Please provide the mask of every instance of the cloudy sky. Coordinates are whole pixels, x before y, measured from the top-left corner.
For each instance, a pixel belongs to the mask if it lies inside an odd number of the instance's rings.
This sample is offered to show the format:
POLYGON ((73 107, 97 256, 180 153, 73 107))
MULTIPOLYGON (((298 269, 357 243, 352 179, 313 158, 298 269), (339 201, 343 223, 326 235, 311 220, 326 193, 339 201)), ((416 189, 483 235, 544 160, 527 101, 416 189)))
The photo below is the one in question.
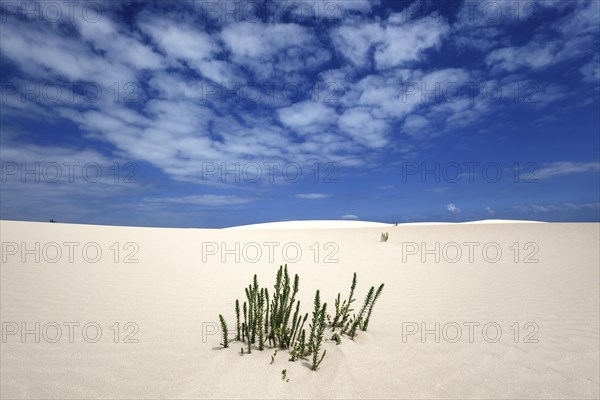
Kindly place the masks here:
POLYGON ((528 219, 551 221, 599 221, 600 13, 598 1, 320 1, 308 1, 158 1, 154 2, 50 1, 42 2, 2 1, 0 37, 2 187, 0 194, 1 219, 146 226, 219 227, 270 221, 306 219, 354 219, 390 222, 528 219))

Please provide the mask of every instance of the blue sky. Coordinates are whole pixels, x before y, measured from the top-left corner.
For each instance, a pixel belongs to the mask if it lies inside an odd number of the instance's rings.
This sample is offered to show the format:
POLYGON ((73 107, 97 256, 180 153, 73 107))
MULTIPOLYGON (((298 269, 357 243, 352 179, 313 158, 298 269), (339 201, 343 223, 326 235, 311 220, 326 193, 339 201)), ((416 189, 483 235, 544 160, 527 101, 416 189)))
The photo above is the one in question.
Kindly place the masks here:
POLYGON ((2 1, 0 37, 2 189, 0 193, 1 219, 143 226, 220 227, 271 221, 307 219, 356 219, 388 222, 463 221, 482 219, 529 219, 547 221, 600 221, 600 109, 599 1, 537 1, 302 1, 60 2, 2 1))

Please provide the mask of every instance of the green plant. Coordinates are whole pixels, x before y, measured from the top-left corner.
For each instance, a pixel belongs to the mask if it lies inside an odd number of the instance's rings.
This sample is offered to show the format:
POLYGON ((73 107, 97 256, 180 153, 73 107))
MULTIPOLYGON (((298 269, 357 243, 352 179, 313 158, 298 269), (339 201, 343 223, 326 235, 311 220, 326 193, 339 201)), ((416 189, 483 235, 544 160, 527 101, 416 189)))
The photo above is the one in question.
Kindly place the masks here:
POLYGON ((389 238, 389 233, 387 232, 381 234, 381 242, 387 242, 389 238))
POLYGON ((50 219, 49 222, 52 223, 56 223, 56 220, 52 219, 50 219))
POLYGON ((253 279, 253 284, 251 287, 253 311, 252 326, 252 343, 256 342, 257 329, 262 328, 262 326, 259 326, 258 320, 259 308, 259 288, 258 283, 257 276, 255 273, 253 279))
MULTIPOLYGON (((247 350, 248 354, 251 354, 251 341, 248 339, 247 342, 247 350)), ((249 329, 248 325, 244 324, 246 338, 248 338, 249 338, 249 329)))
POLYGON ((313 355, 313 357, 312 370, 315 371, 317 370, 324 358, 326 354, 327 350, 324 350, 320 358, 319 359, 318 354, 316 351, 313 355))
POLYGON ((290 352, 290 357, 289 361, 295 362, 296 360, 300 358, 304 358, 306 354, 306 330, 304 329, 303 328, 299 336, 299 340, 296 342, 294 347, 290 352))
POLYGON ((275 360, 275 358, 277 354, 277 349, 275 349, 274 353, 271 357, 271 363, 269 364, 273 364, 275 360))
POLYGON ((258 302, 256 312, 256 330, 258 330, 259 348, 262 351, 264 348, 264 337, 263 322, 263 318, 265 306, 265 294, 263 288, 258 296, 258 302))
MULTIPOLYGON (((239 299, 235 301, 236 330, 236 339, 246 343, 247 348, 241 347, 240 355, 251 354, 253 344, 262 351, 266 346, 276 350, 271 357, 271 363, 274 363, 278 348, 288 350, 290 354, 289 361, 312 358, 311 369, 317 371, 327 352, 323 347, 325 328, 332 328, 333 334, 331 338, 338 346, 342 341, 342 336, 347 335, 354 340, 358 327, 363 331, 367 330, 374 306, 385 285, 380 285, 375 293, 375 287, 371 287, 358 314, 351 315, 357 281, 357 276, 354 272, 348 298, 342 302, 339 292, 335 301, 335 314, 333 319, 327 313, 327 303, 321 303, 321 294, 318 289, 315 294, 314 308, 308 330, 304 327, 310 313, 301 314, 301 303, 295 299, 299 289, 299 278, 297 274, 291 279, 286 265, 278 268, 272 298, 270 298, 267 288, 260 288, 257 275, 253 276, 252 283, 245 288, 246 299, 241 308, 239 299)), ((223 347, 228 347, 228 328, 224 316, 219 314, 223 336, 223 347)))
POLYGON ((353 310, 350 308, 352 304, 355 300, 353 296, 357 281, 357 276, 354 272, 349 296, 347 300, 340 304, 340 296, 339 292, 335 302, 336 312, 334 319, 331 325, 334 332, 337 327, 343 328, 346 324, 349 319, 349 312, 353 310))
POLYGON ((255 273, 253 280, 253 284, 249 285, 245 290, 248 303, 248 316, 249 338, 250 342, 254 344, 256 342, 257 328, 259 316, 258 317, 259 309, 259 287, 257 277, 255 273))
POLYGON ((248 324, 247 319, 247 304, 245 301, 243 304, 243 311, 244 321, 242 325, 243 329, 242 330, 242 341, 245 341, 245 339, 248 339, 247 333, 247 329, 245 328, 248 324))
POLYGON ((358 315, 354 318, 349 335, 353 340, 356 332, 356 329, 361 325, 363 318, 363 316, 367 308, 370 304, 372 300, 374 292, 374 287, 371 287, 366 297, 362 307, 358 315))
POLYGON ((298 301, 297 303, 296 301, 296 306, 292 319, 291 333, 291 337, 289 340, 290 343, 293 343, 294 337, 296 332, 297 326, 300 323, 298 315, 300 307, 300 301, 298 301))
POLYGON ((370 304, 366 319, 365 320, 363 325, 362 328, 363 331, 366 331, 368 326, 369 322, 375 303, 379 297, 384 287, 384 284, 382 283, 377 290, 375 295, 372 300, 370 304))
POLYGON ((223 338, 223 343, 221 343, 225 349, 226 348, 228 347, 228 328, 225 320, 223 316, 220 313, 219 317, 221 325, 222 332, 223 338))
POLYGON ((335 333, 333 334, 331 339, 335 341, 337 346, 338 345, 341 344, 341 336, 337 333, 335 333))
MULTIPOLYGON (((326 350, 324 350, 322 356, 319 358, 321 347, 323 341, 324 331, 326 327, 326 313, 327 303, 324 303, 318 312, 317 319, 313 319, 313 325, 315 325, 314 332, 311 343, 311 350, 313 355, 312 366, 312 370, 316 371, 321 363, 326 353, 326 350)), ((315 307, 318 308, 319 294, 319 290, 315 297, 315 307)))
POLYGON ((266 288, 264 289, 265 297, 265 302, 266 308, 265 306, 266 311, 265 326, 264 324, 265 333, 268 334, 269 324, 269 296, 268 289, 266 288))
POLYGON ((240 341, 240 327, 241 329, 240 320, 240 310, 239 301, 237 298, 235 304, 236 324, 236 340, 239 341, 240 341))
POLYGON ((290 327, 290 315, 295 303, 295 297, 299 289, 299 278, 297 274, 294 277, 294 282, 292 288, 286 263, 285 267, 281 266, 277 274, 274 289, 273 299, 271 305, 271 317, 269 337, 269 342, 275 346, 279 346, 282 349, 289 349, 292 344, 291 341, 297 327, 290 327))
POLYGON ((313 347, 315 335, 319 326, 319 320, 321 312, 320 293, 317 289, 315 296, 314 305, 314 309, 312 315, 312 322, 309 326, 310 328, 310 332, 308 342, 308 349, 309 353, 313 353, 313 347))
POLYGON ((298 321, 294 330, 294 333, 292 337, 292 342, 291 340, 292 347, 297 341, 297 337, 299 340, 299 336, 298 333, 303 331, 304 329, 303 328, 306 321, 308 317, 308 313, 306 313, 303 318, 300 316, 298 316, 298 321))

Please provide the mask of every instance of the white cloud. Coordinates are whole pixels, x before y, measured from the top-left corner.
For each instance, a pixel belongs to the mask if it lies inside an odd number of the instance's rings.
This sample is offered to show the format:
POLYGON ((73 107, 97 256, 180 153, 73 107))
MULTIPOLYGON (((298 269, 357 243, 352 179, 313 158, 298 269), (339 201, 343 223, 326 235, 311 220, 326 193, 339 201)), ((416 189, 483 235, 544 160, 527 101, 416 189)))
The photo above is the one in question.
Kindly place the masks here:
POLYGON ((600 30, 600 1, 582 1, 573 3, 573 10, 554 24, 550 25, 544 25, 538 29, 533 39, 524 45, 520 46, 509 46, 494 50, 487 55, 486 62, 495 72, 504 71, 512 72, 520 68, 541 69, 566 61, 572 61, 593 51, 597 51, 597 37, 600 30), (549 37, 555 37, 551 41, 549 37))
POLYGON ((591 60, 580 69, 580 71, 583 76, 584 81, 593 83, 597 84, 600 83, 600 57, 597 53, 591 60))
POLYGON ((37 145, 23 142, 3 125, 0 158, 2 162, 2 180, 0 194, 0 213, 13 219, 46 221, 50 218, 54 218, 60 222, 71 222, 106 223, 110 216, 100 215, 98 211, 109 205, 120 210, 128 209, 131 204, 127 204, 128 196, 136 196, 148 189, 136 171, 137 164, 123 158, 107 156, 95 149, 54 145, 37 145), (24 170, 37 171, 26 175, 21 175, 24 170), (115 170, 120 173, 115 180, 115 170))
MULTIPOLYGON (((362 12, 366 12, 370 10, 374 6, 378 5, 380 2, 380 0, 334 0, 327 3, 335 4, 336 10, 357 11, 362 12)), ((313 4, 314 4, 314 0, 304 0, 313 4)))
POLYGON ((123 63, 137 69, 146 69, 155 70, 164 67, 163 57, 156 53, 148 46, 141 43, 137 37, 133 36, 129 36, 124 32, 119 30, 118 26, 108 18, 102 18, 94 23, 81 19, 79 13, 74 13, 74 20, 81 34, 83 39, 93 44, 96 49, 106 51, 105 57, 112 59, 121 59, 123 63), (127 53, 127 57, 122 56, 127 53))
POLYGON ((438 194, 443 193, 449 190, 449 188, 447 187, 434 187, 436 188, 426 189, 426 190, 433 193, 438 194))
POLYGON ((388 130, 388 125, 384 120, 375 118, 372 116, 367 108, 356 107, 347 110, 339 117, 338 124, 340 129, 348 134, 357 142, 371 148, 381 148, 387 144, 386 134, 388 130))
POLYGON ((509 38, 504 35, 504 31, 500 28, 496 26, 472 26, 468 24, 457 24, 454 26, 453 33, 454 45, 461 50, 465 49, 469 50, 472 49, 480 51, 487 51, 499 45, 508 46, 509 44, 509 38))
POLYGON ((176 21, 160 18, 151 18, 153 19, 144 20, 138 24, 143 31, 150 35, 153 40, 159 47, 163 51, 169 55, 183 60, 200 61, 208 58, 219 49, 209 34, 176 21))
POLYGON ((486 206, 486 208, 485 208, 488 213, 493 215, 494 214, 497 212, 493 210, 490 206, 486 206))
POLYGON ((448 211, 452 213, 453 214, 460 214, 462 210, 453 203, 448 203, 446 207, 448 211))
POLYGON ((278 3, 274 3, 274 9, 278 11, 275 16, 277 20, 281 20, 283 15, 289 16, 291 18, 299 20, 313 20, 315 19, 328 21, 347 18, 351 18, 357 14, 365 14, 370 12, 372 8, 380 4, 380 0, 329 0, 325 1, 305 0, 293 0, 278 3))
POLYGON ((535 0, 524 2, 515 2, 491 0, 479 0, 475 1, 464 1, 457 15, 457 21, 452 25, 454 44, 460 49, 473 49, 481 51, 486 51, 500 45, 505 47, 509 45, 510 37, 506 32, 509 27, 530 24, 535 20, 543 7, 553 7, 561 4, 560 0, 535 0))
MULTIPOLYGON (((140 95, 139 102, 133 105, 114 102, 108 89, 102 101, 80 107, 81 99, 71 104, 37 104, 28 100, 19 107, 14 96, 3 105, 48 118, 63 118, 78 125, 86 138, 106 141, 120 154, 151 163, 176 180, 199 182, 203 161, 236 162, 241 160, 313 162, 325 160, 344 165, 363 165, 388 146, 402 152, 412 144, 398 143, 398 138, 407 141, 443 133, 442 125, 455 127, 474 122, 491 108, 477 101, 447 101, 443 98, 423 96, 422 87, 431 90, 438 84, 467 82, 478 75, 459 68, 433 69, 429 64, 414 65, 426 59, 427 52, 439 47, 449 28, 442 18, 406 19, 395 13, 385 18, 354 13, 329 32, 305 24, 249 22, 235 23, 206 30, 199 24, 192 24, 193 16, 176 19, 176 12, 152 16, 145 10, 132 26, 103 19, 99 24, 84 24, 77 19, 75 26, 81 37, 70 38, 56 26, 17 21, 9 15, 1 30, 3 54, 27 75, 70 82, 92 80, 108 87, 116 82, 135 82, 140 95), (246 83, 253 71, 258 78, 275 77, 293 83, 300 75, 323 68, 336 68, 320 73, 319 79, 339 84, 334 95, 338 103, 331 105, 306 100, 309 94, 295 101, 268 102, 246 109, 233 101, 203 98, 208 80, 224 83, 246 83), (340 54, 350 61, 344 65, 329 66, 328 37, 340 54), (417 83, 417 91, 404 99, 403 86, 409 83, 417 83), (371 65, 384 71, 375 72, 359 69, 371 65), (197 79, 195 71, 207 79, 197 79)), ((368 12, 371 4, 364 1, 338 3, 339 8, 368 12)), ((575 19, 560 24, 561 32, 573 34, 575 19)), ((583 32, 593 32, 593 26, 585 21, 583 32)), ((307 80, 302 88, 310 90, 315 82, 307 80)))
POLYGON ((429 121, 425 117, 415 114, 411 114, 405 119, 403 127, 403 131, 416 138, 424 137, 430 126, 429 121))
POLYGON ((600 203, 584 203, 580 204, 570 203, 564 203, 562 204, 553 204, 541 205, 537 204, 527 205, 521 205, 513 206, 513 210, 514 209, 520 212, 529 213, 557 213, 569 211, 594 211, 600 209, 600 203))
POLYGON ((495 50, 489 53, 486 58, 486 63, 496 71, 505 71, 512 72, 522 67, 526 67, 534 69, 538 69, 548 66, 557 62, 557 55, 559 52, 559 43, 555 41, 550 43, 546 40, 535 40, 522 47, 507 47, 495 50))
POLYGON ((440 48, 442 37, 448 33, 449 29, 448 25, 439 18, 427 18, 408 21, 393 14, 382 23, 375 23, 362 21, 346 24, 332 30, 331 35, 332 42, 338 51, 355 65, 359 67, 370 66, 369 56, 372 50, 376 67, 381 70, 401 66, 408 63, 421 60, 425 51, 431 49, 440 48))
POLYGON ((559 32, 568 37, 587 35, 594 35, 600 33, 600 2, 593 0, 586 1, 581 1, 574 4, 574 10, 569 14, 563 17, 557 24, 559 32))
MULTIPOLYGON (((312 31, 300 25, 292 23, 282 23, 270 24, 242 22, 226 26, 221 33, 222 40, 231 53, 233 61, 250 68, 261 79, 271 78, 276 70, 286 73, 298 72, 315 68, 330 59, 330 53, 320 45, 312 31)), ((283 84, 292 82, 279 82, 283 84)))
POLYGON ((357 215, 351 214, 348 214, 341 216, 341 219, 348 220, 357 220, 359 217, 357 215))
POLYGON ((256 199, 237 196, 228 195, 201 194, 203 195, 194 195, 179 197, 148 198, 144 199, 144 203, 163 204, 182 204, 204 206, 220 206, 237 205, 249 203, 254 201, 256 199))
POLYGON ((0 35, 3 55, 13 61, 24 71, 33 76, 53 79, 57 78, 75 82, 94 82, 107 88, 117 82, 124 84, 128 82, 136 82, 136 72, 131 67, 118 62, 113 63, 94 53, 91 48, 81 41, 61 35, 55 30, 43 24, 23 23, 15 23, 13 19, 4 20, 0 35))
POLYGON ((420 60, 426 50, 439 48, 442 42, 441 39, 448 31, 448 25, 435 17, 430 19, 420 19, 414 22, 409 22, 399 25, 387 25, 384 32, 384 39, 382 43, 376 47, 374 56, 377 67, 380 69, 390 68, 400 66, 409 62, 420 60))
MULTIPOLYGON (((432 104, 456 104, 456 100, 450 99, 444 94, 448 87, 460 87, 471 79, 470 74, 465 70, 457 68, 449 68, 438 70, 432 70, 426 73, 420 70, 399 69, 385 74, 369 75, 360 80, 353 89, 358 92, 358 104, 374 108, 373 112, 376 117, 395 118, 402 118, 424 106, 432 104)), ((470 107, 475 107, 476 101, 470 101, 470 107)), ((349 96, 354 95, 350 92, 349 96)))
POLYGON ((330 195, 329 194, 321 193, 307 193, 305 194, 297 194, 296 196, 297 198, 313 200, 319 200, 324 199, 330 197, 330 195))
POLYGON ((577 173, 596 172, 600 171, 600 162, 586 162, 560 161, 542 166, 537 172, 533 174, 531 178, 534 179, 538 178, 541 179, 550 178, 558 176, 568 175, 577 173))
POLYGON ((302 133, 312 133, 323 132, 324 127, 335 124, 337 120, 337 115, 334 110, 320 103, 309 100, 296 103, 288 107, 277 109, 279 119, 284 125, 302 133))
POLYGON ((374 43, 381 41, 384 33, 379 24, 373 23, 362 23, 357 25, 343 25, 332 30, 330 34, 333 43, 337 50, 356 66, 363 67, 370 65, 369 52, 374 43))
POLYGON ((210 80, 223 84, 232 81, 236 76, 233 68, 229 63, 217 59, 217 55, 221 51, 217 42, 207 33, 189 26, 182 22, 161 18, 148 18, 139 23, 142 30, 149 35, 162 51, 174 61, 186 62, 190 68, 194 69, 210 80))

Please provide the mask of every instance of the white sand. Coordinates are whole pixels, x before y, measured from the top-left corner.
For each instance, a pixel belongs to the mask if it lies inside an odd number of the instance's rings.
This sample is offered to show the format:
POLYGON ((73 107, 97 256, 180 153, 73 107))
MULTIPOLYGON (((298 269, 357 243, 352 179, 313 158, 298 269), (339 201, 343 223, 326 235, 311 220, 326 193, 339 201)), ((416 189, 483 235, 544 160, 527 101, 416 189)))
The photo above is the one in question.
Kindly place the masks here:
POLYGON ((546 223, 544 222, 537 221, 521 220, 505 220, 491 219, 487 219, 489 220, 484 220, 472 221, 464 222, 464 224, 482 224, 501 223, 546 223))
MULTIPOLYGON (((1 221, 3 260, 0 269, 0 310, 4 333, 24 321, 30 330, 36 321, 47 328, 37 344, 34 335, 7 335, 1 346, 0 398, 50 398, 73 399, 112 398, 343 398, 347 399, 396 398, 512 398, 599 398, 600 349, 599 305, 599 224, 538 224, 508 223, 377 226, 352 229, 333 226, 320 229, 239 229, 212 230, 132 228, 1 221), (279 352, 273 365, 269 364, 272 350, 239 356, 241 344, 235 343, 227 350, 220 349, 218 334, 202 339, 203 323, 213 326, 222 312, 234 327, 234 303, 257 272, 260 284, 272 288, 275 270, 284 262, 281 247, 302 249, 302 258, 288 267, 300 275, 300 297, 303 311, 309 313, 316 288, 331 308, 339 290, 346 297, 353 272, 358 272, 357 296, 360 304, 370 285, 387 284, 374 312, 368 332, 360 332, 355 342, 345 338, 342 344, 326 343, 327 355, 318 373, 310 370, 305 362, 288 363, 286 353, 279 352), (408 241, 434 248, 436 242, 451 250, 449 243, 479 242, 472 264, 465 253, 455 264, 447 261, 455 255, 450 252, 437 263, 431 254, 423 263, 419 254, 403 257, 403 250, 413 249, 408 241), (236 263, 232 254, 223 263, 219 255, 202 256, 210 242, 252 251, 251 243, 279 242, 270 263, 266 246, 261 259, 252 264, 249 252, 236 263), (438 344, 432 333, 423 340, 417 335, 401 338, 409 323, 447 326, 438 344), (18 255, 9 255, 11 242, 45 246, 47 253, 37 264, 31 254, 23 263, 18 255), (80 328, 93 321, 104 330, 98 343, 86 343, 80 328), (82 259, 81 246, 95 241, 104 253, 95 264, 82 259), (49 343, 56 333, 49 323, 78 322, 71 344, 66 326, 58 343, 49 343), (487 343, 480 328, 491 321, 502 328, 502 336, 497 343, 487 343), (487 262, 480 252, 484 244, 493 242, 504 252, 497 263, 487 262), (124 263, 124 245, 130 241, 138 246, 137 263, 124 263), (126 322, 136 322, 138 343, 123 343, 126 322), (62 247, 64 253, 56 263, 47 262, 55 256, 50 241, 62 247), (535 326, 527 322, 538 324, 537 343, 522 343, 535 326), (79 242, 70 263, 63 242, 79 242), (455 343, 448 341, 455 336, 452 322, 462 326, 463 337, 455 343), (336 263, 324 263, 324 257, 337 247, 336 263), (119 343, 115 343, 110 326, 119 321, 119 343), (523 263, 523 259, 537 247, 536 263, 523 263), (468 322, 480 323, 470 344, 468 322), (116 264, 110 246, 117 241, 121 248, 116 264), (382 230, 390 232, 389 243, 379 243, 382 230), (518 344, 510 327, 520 322, 518 344), (517 263, 510 245, 520 243, 517 263), (286 368, 289 382, 281 381, 281 370, 286 368), (320 248, 316 262, 312 248, 320 248)), ((494 328, 489 328, 487 339, 495 337, 494 328)), ((89 328, 88 339, 94 338, 94 328, 89 328)))
MULTIPOLYGON (((263 223, 231 227, 226 229, 282 229, 286 230, 291 229, 309 229, 332 228, 356 228, 381 227, 383 228, 391 226, 395 226, 395 224, 368 221, 348 220, 304 220, 300 221, 286 221, 263 223)), ((476 221, 460 222, 466 224, 483 224, 506 223, 539 223, 538 221, 518 220, 503 220, 490 219, 476 221)), ((451 222, 410 222, 398 224, 403 226, 410 225, 428 225, 455 224, 451 222)))
POLYGON ((304 220, 300 221, 286 221, 263 223, 224 228, 227 229, 253 229, 251 230, 260 229, 281 229, 285 230, 294 229, 312 229, 335 228, 353 228, 384 227, 393 226, 393 224, 365 221, 343 220, 304 220))

